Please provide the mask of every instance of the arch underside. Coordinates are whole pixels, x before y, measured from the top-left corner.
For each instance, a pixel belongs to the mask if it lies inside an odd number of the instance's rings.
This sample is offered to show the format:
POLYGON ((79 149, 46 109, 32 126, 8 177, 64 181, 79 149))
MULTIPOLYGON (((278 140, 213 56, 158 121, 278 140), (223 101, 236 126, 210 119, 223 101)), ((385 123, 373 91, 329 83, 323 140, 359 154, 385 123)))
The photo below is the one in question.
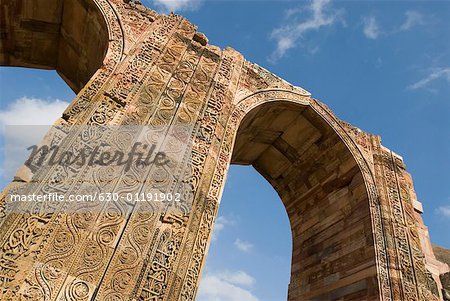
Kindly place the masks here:
POLYGON ((20 0, 2 0, 0 4, 0 65, 5 66, 27 67, 43 69, 55 69, 66 82, 74 92, 78 93, 85 85, 102 64, 108 45, 108 30, 105 19, 94 1, 84 0, 42 0, 38 1, 20 0))
POLYGON ((289 288, 289 300, 332 300, 342 298, 346 300, 376 299, 378 295, 377 276, 369 202, 363 177, 356 161, 350 151, 335 131, 311 107, 283 101, 265 103, 250 111, 243 120, 238 131, 232 157, 232 163, 237 164, 251 165, 268 180, 278 193, 284 204, 290 220, 293 242, 291 281, 289 288))

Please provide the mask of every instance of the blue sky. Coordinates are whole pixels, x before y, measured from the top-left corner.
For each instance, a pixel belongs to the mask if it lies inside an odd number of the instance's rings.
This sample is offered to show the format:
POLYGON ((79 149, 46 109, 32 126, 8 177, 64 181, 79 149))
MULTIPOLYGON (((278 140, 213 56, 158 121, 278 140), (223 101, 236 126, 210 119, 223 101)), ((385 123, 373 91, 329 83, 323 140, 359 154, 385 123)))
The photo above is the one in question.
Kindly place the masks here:
MULTIPOLYGON (((368 132, 381 135, 385 146, 402 155, 413 178, 417 194, 425 208, 424 219, 429 228, 433 242, 449 248, 450 204, 450 1, 335 1, 203 1, 179 0, 168 2, 157 0, 144 2, 147 6, 163 10, 174 9, 199 26, 199 30, 208 36, 210 43, 223 47, 230 46, 241 52, 249 60, 257 63, 296 85, 303 87, 325 103, 342 119, 368 132)), ((270 185, 250 167, 233 166, 230 171, 200 291, 200 300, 231 301, 240 300, 285 301, 289 279, 291 242, 289 224, 282 203, 270 185)), ((74 95, 54 71, 47 71, 11 68, 0 68, 0 126, 10 123, 51 123, 74 95)))

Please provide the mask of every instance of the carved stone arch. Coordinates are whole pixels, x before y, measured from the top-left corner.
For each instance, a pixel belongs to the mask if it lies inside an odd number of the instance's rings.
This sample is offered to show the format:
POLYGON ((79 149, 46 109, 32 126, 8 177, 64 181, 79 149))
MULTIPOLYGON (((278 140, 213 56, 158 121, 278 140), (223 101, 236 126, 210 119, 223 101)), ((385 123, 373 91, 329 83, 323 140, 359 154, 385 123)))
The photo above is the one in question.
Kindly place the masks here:
MULTIPOLYGON (((229 163, 255 164, 232 153, 244 136, 239 131, 251 117, 272 106, 294 112, 299 118, 306 114, 321 136, 317 142, 317 160, 328 159, 328 163, 304 169, 315 177, 305 187, 316 181, 323 191, 311 193, 329 201, 342 216, 352 216, 361 222, 339 238, 337 244, 318 249, 327 254, 309 266, 321 268, 310 275, 295 267, 289 292, 290 300, 335 298, 382 300, 437 300, 440 272, 434 272, 435 283, 425 267, 424 257, 435 258, 427 249, 430 244, 416 228, 425 229, 420 217, 420 204, 415 196, 412 181, 400 156, 382 146, 380 138, 363 132, 336 118, 332 112, 302 89, 288 83, 264 69, 245 60, 241 54, 230 48, 222 50, 211 44, 189 21, 178 15, 159 15, 134 0, 55 0, 55 3, 83 3, 90 7, 97 7, 107 29, 108 50, 101 66, 90 79, 78 82, 78 95, 57 122, 75 129, 69 133, 58 128, 46 136, 48 144, 76 150, 111 144, 127 152, 140 137, 136 133, 123 136, 86 135, 74 125, 157 125, 163 132, 188 120, 188 136, 193 138, 192 149, 182 154, 181 177, 176 163, 163 174, 174 176, 161 189, 169 191, 176 186, 193 199, 192 210, 141 214, 148 204, 108 203, 96 202, 90 210, 95 213, 87 216, 66 210, 68 203, 58 204, 51 212, 36 210, 42 205, 31 203, 32 215, 5 211, 8 194, 15 192, 43 194, 54 191, 67 195, 84 194, 91 183, 100 191, 124 194, 145 191, 162 178, 147 168, 115 169, 92 166, 69 168, 65 166, 43 166, 30 175, 21 172, 0 195, 0 300, 183 300, 194 301, 229 163), (349 232, 355 234, 351 243, 357 242, 364 252, 339 252, 349 232), (330 178, 344 176, 331 183, 324 178, 323 166, 328 166, 330 178), (35 186, 25 184, 36 177, 47 180, 35 186), (357 197, 349 203, 349 190, 357 197), (330 253, 338 261, 332 263, 330 253), (340 165, 342 172, 335 174, 340 165)), ((14 53, 4 41, 15 38, 2 33, 15 31, 13 23, 1 23, 0 63, 4 65, 15 65, 5 60, 4 50, 14 53)), ((2 13, 15 3, 35 4, 45 0, 5 0, 0 3, 2 13)), ((280 140, 276 147, 286 150, 286 158, 304 154, 280 140)), ((270 180, 279 193, 291 189, 288 185, 274 185, 268 170, 258 166, 259 170, 270 180)), ((33 22, 29 26, 30 31, 41 31, 49 25, 33 22)), ((295 180, 304 179, 304 175, 292 173, 295 180)), ((290 213, 291 223, 302 222, 290 213)), ((319 237, 317 231, 308 233, 310 237, 319 237)), ((266 144, 274 142, 269 134, 266 144)), ((309 255, 315 250, 309 246, 309 255)))
POLYGON ((253 110, 259 106, 272 102, 291 102, 309 108, 327 124, 341 140, 352 155, 358 166, 363 179, 368 200, 368 205, 370 208, 374 245, 375 257, 378 275, 377 279, 379 287, 383 288, 379 293, 385 295, 380 297, 384 300, 390 300, 390 282, 388 278, 388 270, 386 252, 386 248, 383 237, 385 236, 383 229, 382 222, 380 198, 377 190, 375 176, 359 144, 344 127, 342 123, 326 105, 308 95, 304 95, 297 92, 286 90, 263 90, 255 93, 247 97, 238 103, 236 108, 243 114, 238 123, 240 126, 244 118, 253 110))
POLYGON ((3 16, 3 33, 1 39, 0 64, 4 66, 13 66, 46 69, 55 69, 66 82, 73 91, 79 92, 100 68, 109 63, 117 64, 122 54, 123 48, 123 35, 117 14, 109 1, 101 0, 89 1, 83 0, 59 0, 44 4, 38 1, 2 1, 1 7, 3 16), (119 45, 115 43, 110 41, 118 41, 119 45))
MULTIPOLYGON (((358 276, 345 285, 326 290, 325 286, 315 288, 322 291, 320 295, 309 296, 305 295, 308 290, 308 286, 302 278, 303 283, 296 283, 301 279, 296 279, 294 275, 291 276, 291 282, 289 294, 289 300, 298 300, 298 298, 307 298, 316 297, 320 298, 343 297, 359 290, 359 294, 366 289, 364 297, 376 298, 379 293, 378 286, 383 287, 386 294, 382 300, 390 300, 389 289, 390 284, 387 273, 387 268, 386 252, 383 239, 381 213, 378 194, 375 185, 374 177, 367 163, 357 145, 341 125, 336 117, 318 101, 306 95, 293 91, 278 89, 259 90, 238 102, 233 110, 227 122, 223 142, 218 155, 218 163, 214 172, 213 179, 225 179, 228 166, 228 162, 242 164, 237 157, 235 142, 239 140, 240 128, 248 115, 266 105, 278 106, 293 105, 299 108, 309 109, 326 123, 346 146, 358 165, 361 176, 364 180, 365 193, 367 194, 367 200, 366 209, 370 211, 373 230, 373 241, 378 242, 374 245, 373 262, 372 268, 379 269, 378 271, 372 270, 373 279, 366 279, 362 276, 358 276), (377 284, 367 283, 374 279, 379 282, 377 284), (303 287, 304 292, 301 294, 297 291, 303 287)), ((206 199, 210 204, 219 203, 221 190, 214 186, 220 183, 213 183, 206 199)), ((338 279, 330 282, 331 288, 338 279)), ((258 170, 266 179, 268 175, 258 170)), ((291 226, 292 226, 292 216, 290 216, 291 226)), ((293 249, 294 253, 299 250, 293 249)), ((279 189, 276 189, 281 196, 279 189)), ((247 162, 243 164, 253 164, 247 162)))
POLYGON ((75 121, 75 115, 85 110, 88 105, 106 82, 123 58, 125 34, 117 10, 113 5, 111 1, 101 0, 88 1, 84 0, 60 0, 43 3, 42 1, 16 1, 8 0, 1 3, 1 9, 3 16, 0 55, 0 65, 7 66, 27 67, 43 69, 55 69, 77 95, 63 115, 66 120, 75 121))
MULTIPOLYGON (((346 241, 344 236, 338 244, 362 244, 364 248, 371 248, 368 252, 344 250, 351 247, 343 245, 326 250, 310 248, 309 252, 315 252, 319 254, 316 262, 318 275, 297 273, 302 263, 296 259, 300 258, 311 264, 310 257, 294 258, 300 252, 306 252, 296 246, 294 233, 293 262, 289 295, 289 300, 328 300, 342 298, 350 300, 437 300, 439 294, 434 281, 425 266, 424 257, 418 239, 416 221, 412 214, 393 216, 392 210, 409 212, 413 211, 413 200, 395 187, 387 188, 386 181, 398 186, 405 186, 412 198, 415 197, 412 186, 404 179, 408 177, 400 157, 382 146, 379 137, 364 133, 337 118, 325 105, 305 94, 290 90, 276 89, 257 90, 240 101, 232 108, 224 128, 223 139, 216 155, 217 162, 213 172, 211 185, 204 202, 194 209, 204 211, 204 217, 199 226, 200 232, 198 236, 200 240, 194 249, 193 258, 204 258, 210 233, 219 204, 229 164, 238 163, 255 165, 255 162, 242 162, 237 145, 241 130, 247 126, 246 118, 263 106, 282 107, 287 104, 304 110, 321 120, 334 134, 357 169, 352 178, 357 178, 361 200, 341 209, 344 215, 350 216, 362 208, 367 215, 367 219, 356 220, 352 225, 363 226, 362 234, 354 236, 346 241), (330 254, 335 260, 335 264, 326 261, 330 254), (362 257, 366 256, 367 262, 358 262, 362 257), (383 155, 389 157, 380 162, 383 155), (328 252, 322 261, 321 255, 328 252)), ((195 294, 196 282, 204 262, 195 260, 187 273, 181 300, 187 300, 195 294)), ((274 186, 285 204, 283 192, 288 186, 276 185, 259 166, 254 167, 274 186)), ((342 203, 348 202, 346 194, 332 196, 336 200, 343 199, 342 203)), ((287 209, 292 228, 295 216, 287 209)), ((288 149, 285 143, 279 143, 278 147, 288 149)), ((252 135, 258 135, 254 128, 249 128, 252 135)), ((354 231, 351 227, 342 230, 346 232, 354 231)), ((353 180, 347 187, 356 185, 353 180)), ((262 138, 270 140, 270 134, 262 138)))

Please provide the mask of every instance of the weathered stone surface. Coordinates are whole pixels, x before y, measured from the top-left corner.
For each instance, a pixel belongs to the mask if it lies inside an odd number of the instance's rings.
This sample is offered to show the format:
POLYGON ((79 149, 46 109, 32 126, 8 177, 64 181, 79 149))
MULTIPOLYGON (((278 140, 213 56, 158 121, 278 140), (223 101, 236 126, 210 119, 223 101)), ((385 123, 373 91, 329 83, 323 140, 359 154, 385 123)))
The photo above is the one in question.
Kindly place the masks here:
POLYGON ((447 265, 446 268, 444 265, 437 263, 440 268, 440 280, 442 285, 443 293, 444 300, 450 300, 450 272, 448 267, 450 266, 450 250, 444 248, 434 244, 433 243, 432 248, 434 253, 437 260, 447 265))
POLYGON ((442 247, 435 244, 433 244, 432 247, 435 257, 440 261, 447 264, 448 265, 450 265, 450 250, 442 247))
MULTIPOLYGON (((5 0, 0 3, 0 63, 4 65, 56 69, 78 95, 56 123, 66 125, 155 125, 167 130, 178 124, 188 124, 193 143, 192 151, 185 158, 192 163, 189 178, 176 178, 161 190, 182 184, 194 198, 192 210, 173 213, 143 214, 135 204, 96 204, 92 214, 68 213, 59 207, 53 213, 6 214, 4 210, 6 192, 38 177, 58 178, 34 187, 30 193, 56 190, 64 194, 81 193, 88 182, 119 193, 137 192, 160 180, 160 174, 134 170, 115 173, 98 167, 74 170, 62 167, 23 170, 1 195, 0 220, 0 300, 194 300, 229 164, 251 164, 274 186, 286 208, 290 220, 293 240, 292 266, 288 300, 442 300, 440 277, 446 269, 434 256, 427 230, 420 216, 422 209, 415 195, 412 181, 400 156, 382 146, 380 138, 362 131, 340 120, 321 102, 311 97, 310 93, 283 80, 264 69, 245 60, 241 54, 230 48, 223 50, 207 43, 207 38, 188 21, 177 15, 159 15, 135 1, 109 0, 5 0)), ((62 132, 49 134, 47 139, 67 148, 78 149, 81 143, 94 147, 118 137, 90 137, 82 141, 62 132)))

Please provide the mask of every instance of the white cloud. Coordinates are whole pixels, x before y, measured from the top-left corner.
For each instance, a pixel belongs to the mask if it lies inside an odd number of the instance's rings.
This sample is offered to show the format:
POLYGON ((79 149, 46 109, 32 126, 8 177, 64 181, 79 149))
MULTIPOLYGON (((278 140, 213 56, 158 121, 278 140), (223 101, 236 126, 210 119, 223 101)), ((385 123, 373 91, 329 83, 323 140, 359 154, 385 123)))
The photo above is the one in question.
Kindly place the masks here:
POLYGON ((159 9, 163 12, 176 12, 190 10, 196 10, 199 6, 201 1, 199 0, 152 0, 151 3, 155 5, 156 5, 157 9, 159 9))
POLYGON ((212 240, 215 241, 216 241, 220 232, 228 225, 233 225, 236 223, 235 220, 228 218, 224 216, 218 216, 214 224, 212 236, 212 240))
POLYGON ((253 249, 253 244, 250 243, 242 240, 238 238, 238 239, 235 240, 234 244, 240 251, 248 253, 249 252, 253 249))
POLYGON ((316 31, 322 28, 333 25, 339 21, 343 21, 342 15, 343 11, 341 10, 333 10, 330 4, 332 0, 313 0, 310 5, 299 9, 288 9, 285 14, 287 18, 293 19, 298 13, 309 12, 309 16, 305 19, 274 29, 270 36, 272 39, 276 40, 277 44, 276 50, 272 54, 268 60, 274 62, 284 56, 287 51, 297 46, 298 40, 304 38, 306 33, 313 31, 316 31))
POLYGON ((423 88, 430 84, 430 83, 439 79, 443 79, 448 81, 450 84, 450 67, 445 67, 447 68, 436 68, 431 71, 428 76, 409 86, 408 89, 413 90, 420 89, 418 88, 423 88))
POLYGON ((226 271, 225 272, 209 273, 205 273, 200 282, 198 297, 198 301, 258 301, 259 299, 255 296, 253 294, 250 289, 255 283, 255 279, 243 271, 232 272, 226 271))
POLYGON ((60 100, 47 100, 23 97, 16 100, 0 111, 0 134, 4 139, 4 146, 1 151, 6 159, 3 163, 2 173, 4 178, 10 180, 18 169, 28 157, 29 153, 27 149, 29 146, 38 144, 49 128, 62 114, 64 110, 70 103, 60 100))
POLYGON ((438 208, 437 207, 437 211, 439 214, 444 216, 450 218, 450 206, 442 206, 438 208))
POLYGON ((255 279, 243 271, 239 271, 235 273, 227 276, 230 282, 236 284, 236 285, 251 286, 255 283, 255 279))
POLYGON ((370 39, 377 39, 379 36, 381 32, 377 21, 375 17, 373 16, 368 16, 370 17, 365 17, 363 20, 363 32, 366 37, 370 39))
POLYGON ((416 26, 425 24, 425 20, 424 16, 420 13, 416 11, 405 11, 405 20, 398 26, 391 30, 382 31, 377 19, 373 16, 368 16, 363 18, 363 32, 366 37, 370 39, 378 39, 381 35, 388 36, 409 30, 416 26))
POLYGON ((57 99, 53 100, 46 100, 35 98, 22 97, 13 102, 4 109, 0 111, 0 125, 51 125, 60 117, 65 109, 70 103, 57 99))
POLYGON ((421 25, 424 24, 424 18, 422 14, 418 12, 414 11, 406 11, 405 14, 406 18, 404 22, 400 27, 399 30, 402 31, 406 31, 417 25, 421 25))
POLYGON ((255 279, 244 271, 240 271, 232 272, 226 271, 217 275, 218 277, 219 278, 236 285, 245 286, 249 287, 255 284, 255 279))

